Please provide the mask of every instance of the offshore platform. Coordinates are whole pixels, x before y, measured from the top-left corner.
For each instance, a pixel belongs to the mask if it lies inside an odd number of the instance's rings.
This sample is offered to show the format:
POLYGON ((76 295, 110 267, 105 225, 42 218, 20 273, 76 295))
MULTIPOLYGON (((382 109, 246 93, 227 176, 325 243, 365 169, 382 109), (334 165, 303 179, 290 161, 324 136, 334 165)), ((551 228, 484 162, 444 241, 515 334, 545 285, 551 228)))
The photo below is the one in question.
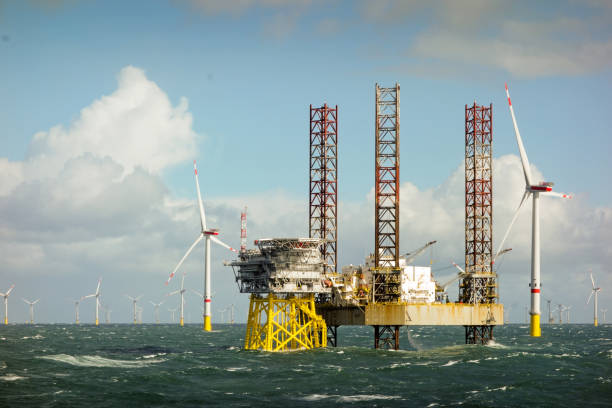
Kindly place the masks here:
POLYGON ((492 244, 492 106, 465 105, 465 267, 450 282, 440 283, 434 280, 430 266, 415 266, 412 261, 436 241, 429 242, 411 253, 402 255, 400 251, 399 175, 400 171, 399 143, 400 133, 400 87, 383 88, 375 84, 375 225, 374 250, 361 265, 348 265, 338 269, 337 261, 338 225, 337 176, 338 106, 310 107, 310 177, 309 238, 276 238, 255 240, 256 249, 241 248, 237 259, 231 262, 240 292, 251 294, 245 341, 245 350, 288 351, 338 345, 338 327, 349 325, 368 325, 374 328, 374 348, 399 349, 400 327, 415 325, 460 325, 465 327, 465 342, 469 344, 483 344, 492 339, 494 326, 503 324, 503 305, 499 304, 492 244), (456 302, 449 301, 446 289, 448 284, 459 280, 459 297, 456 302))

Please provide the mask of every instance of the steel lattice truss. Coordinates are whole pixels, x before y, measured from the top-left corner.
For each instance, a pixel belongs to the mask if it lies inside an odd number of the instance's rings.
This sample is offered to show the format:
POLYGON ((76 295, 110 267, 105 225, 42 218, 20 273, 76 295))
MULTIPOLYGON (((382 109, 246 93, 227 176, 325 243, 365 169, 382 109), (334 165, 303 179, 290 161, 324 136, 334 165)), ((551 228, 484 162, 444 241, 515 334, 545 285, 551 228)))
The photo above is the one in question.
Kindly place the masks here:
POLYGON ((492 239, 492 104, 488 107, 479 106, 475 103, 472 107, 465 106, 465 140, 466 144, 465 161, 465 269, 469 275, 460 282, 459 300, 465 303, 495 303, 497 297, 495 277, 492 268, 493 254, 492 239))
POLYGON ((325 104, 319 108, 314 108, 310 104, 310 186, 309 237, 322 239, 326 241, 321 247, 322 257, 325 263, 325 273, 337 273, 337 129, 338 107, 332 108, 325 104))
POLYGON ((375 264, 377 268, 395 268, 399 266, 399 145, 400 126, 399 113, 400 89, 399 84, 392 88, 381 88, 376 83, 376 100, 375 105, 376 109, 375 132, 376 141, 375 182, 375 264))

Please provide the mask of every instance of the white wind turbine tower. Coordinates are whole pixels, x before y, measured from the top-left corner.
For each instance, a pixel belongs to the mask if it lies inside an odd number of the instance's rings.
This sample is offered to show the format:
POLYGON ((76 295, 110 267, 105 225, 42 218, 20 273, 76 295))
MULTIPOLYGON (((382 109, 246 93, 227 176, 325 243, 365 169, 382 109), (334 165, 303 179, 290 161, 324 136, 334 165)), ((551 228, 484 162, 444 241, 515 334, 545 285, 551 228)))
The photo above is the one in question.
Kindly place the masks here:
POLYGON ((79 311, 80 299, 76 299, 78 300, 74 300, 75 308, 75 323, 77 326, 80 322, 79 321, 79 311))
POLYGON ((566 313, 566 323, 570 324, 570 314, 569 310, 573 307, 572 306, 568 306, 564 308, 564 310, 566 313))
POLYGON ((587 301, 587 305, 589 302, 594 293, 594 326, 598 326, 598 315, 597 311, 598 305, 598 292, 602 290, 601 289, 600 287, 596 287, 593 277, 592 273, 591 271, 590 276, 592 283, 592 290, 587 301))
POLYGON ((207 228, 204 208, 201 196, 198 178, 198 174, 195 159, 194 161, 194 171, 201 224, 201 233, 182 258, 171 274, 166 284, 170 281, 176 272, 190 253, 201 240, 205 238, 205 266, 204 293, 205 291, 204 304, 205 308, 204 315, 204 331, 212 331, 211 318, 211 272, 210 268, 211 258, 211 241, 228 249, 234 252, 239 252, 217 238, 218 230, 207 228))
POLYGON ((128 295, 124 295, 128 298, 133 302, 133 318, 134 324, 137 324, 138 323, 137 314, 137 301, 144 295, 140 295, 136 297, 132 297, 128 295))
POLYGON ((97 291, 93 294, 88 295, 81 297, 81 301, 88 298, 95 297, 96 301, 96 302, 95 325, 98 326, 99 324, 99 310, 100 302, 99 298, 100 296, 100 292, 101 278, 99 278, 98 283, 96 290, 97 291))
POLYGON ((530 166, 522 141, 518 128, 507 85, 505 87, 519 151, 525 180, 525 191, 519 205, 503 238, 499 247, 498 253, 500 252, 520 209, 529 196, 532 196, 532 237, 531 260, 531 270, 530 289, 531 293, 530 328, 530 335, 534 337, 541 337, 540 320, 540 294, 541 290, 540 275, 540 243, 539 212, 539 199, 540 195, 564 198, 571 198, 570 195, 558 193, 552 191, 553 182, 541 182, 537 184, 533 183, 530 171, 530 166))
POLYGON ((172 323, 175 323, 175 312, 176 312, 178 308, 173 308, 175 309, 168 309, 169 312, 171 312, 172 319, 172 323))
POLYGON ((602 311, 603 318, 603 322, 605 325, 606 321, 606 312, 609 310, 605 309, 600 309, 601 313, 602 311))
POLYGON ((23 301, 29 305, 30 315, 30 324, 33 324, 34 322, 34 317, 33 306, 41 299, 38 299, 32 302, 22 298, 23 301))
POLYGON ((8 298, 12 290, 14 289, 15 285, 13 284, 7 291, 6 293, 0 293, 0 297, 1 295, 4 299, 5 313, 4 325, 8 325, 8 298))
POLYGON ((160 323, 159 318, 159 308, 164 302, 162 301, 158 303, 155 303, 151 301, 150 302, 154 307, 155 314, 155 318, 156 324, 158 324, 160 323))
MULTIPOLYGON (((186 291, 186 289, 184 289, 184 282, 186 274, 184 271, 181 281, 181 285, 180 289, 169 293, 165 296, 172 296, 178 294, 180 295, 180 319, 179 324, 180 326, 184 326, 184 294, 186 291)), ((171 275, 168 280, 166 284, 168 284, 170 281, 173 275, 171 275)))

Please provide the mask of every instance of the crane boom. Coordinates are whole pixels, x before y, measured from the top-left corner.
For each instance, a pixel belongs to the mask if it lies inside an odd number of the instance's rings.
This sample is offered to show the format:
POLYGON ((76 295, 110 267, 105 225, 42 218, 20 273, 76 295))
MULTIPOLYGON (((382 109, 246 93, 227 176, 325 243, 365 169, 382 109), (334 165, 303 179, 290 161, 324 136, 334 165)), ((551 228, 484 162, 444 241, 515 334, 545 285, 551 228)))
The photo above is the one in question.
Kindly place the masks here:
POLYGON ((436 243, 438 241, 434 240, 427 243, 423 246, 411 253, 410 252, 403 255, 404 259, 405 257, 406 264, 410 264, 413 260, 421 254, 430 246, 436 243))

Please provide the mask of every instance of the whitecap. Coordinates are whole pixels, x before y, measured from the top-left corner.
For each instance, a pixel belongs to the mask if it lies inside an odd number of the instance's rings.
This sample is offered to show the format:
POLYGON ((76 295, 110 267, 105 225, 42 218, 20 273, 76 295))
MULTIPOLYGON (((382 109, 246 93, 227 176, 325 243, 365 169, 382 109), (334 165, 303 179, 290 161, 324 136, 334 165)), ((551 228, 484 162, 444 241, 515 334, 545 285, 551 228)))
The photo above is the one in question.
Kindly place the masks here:
POLYGON ((138 368, 147 366, 153 364, 160 363, 167 360, 161 359, 149 359, 145 361, 121 360, 110 359, 94 355, 87 355, 75 356, 64 354, 60 354, 56 355, 53 355, 38 357, 39 358, 68 364, 81 367, 103 367, 126 368, 138 368))
POLYGON ((13 374, 8 374, 4 376, 0 376, 0 380, 9 382, 25 379, 28 377, 23 377, 13 374))
POLYGON ((246 367, 229 367, 225 369, 225 371, 234 372, 241 371, 245 371, 250 372, 251 370, 250 368, 246 367))
POLYGON ((0 369, 6 369, 7 367, 7 366, 6 362, 2 361, 0 361, 0 369))
POLYGON ((46 337, 39 335, 41 334, 37 334, 33 336, 28 336, 22 337, 22 340, 31 339, 43 339, 46 337))
POLYGON ((486 346, 488 347, 502 349, 507 349, 508 347, 508 346, 498 343, 493 340, 491 340, 487 342, 486 346))
POLYGON ((458 361, 451 360, 446 363, 447 364, 442 365, 442 367, 451 366, 458 363, 458 361))
POLYGON ((333 396, 322 394, 312 394, 301 398, 302 400, 309 401, 317 401, 325 399, 332 397, 333 396))
POLYGON ((374 394, 370 395, 366 394, 362 394, 362 395, 340 396, 338 399, 339 402, 358 402, 363 401, 382 400, 386 400, 399 399, 399 396, 391 396, 374 394))

